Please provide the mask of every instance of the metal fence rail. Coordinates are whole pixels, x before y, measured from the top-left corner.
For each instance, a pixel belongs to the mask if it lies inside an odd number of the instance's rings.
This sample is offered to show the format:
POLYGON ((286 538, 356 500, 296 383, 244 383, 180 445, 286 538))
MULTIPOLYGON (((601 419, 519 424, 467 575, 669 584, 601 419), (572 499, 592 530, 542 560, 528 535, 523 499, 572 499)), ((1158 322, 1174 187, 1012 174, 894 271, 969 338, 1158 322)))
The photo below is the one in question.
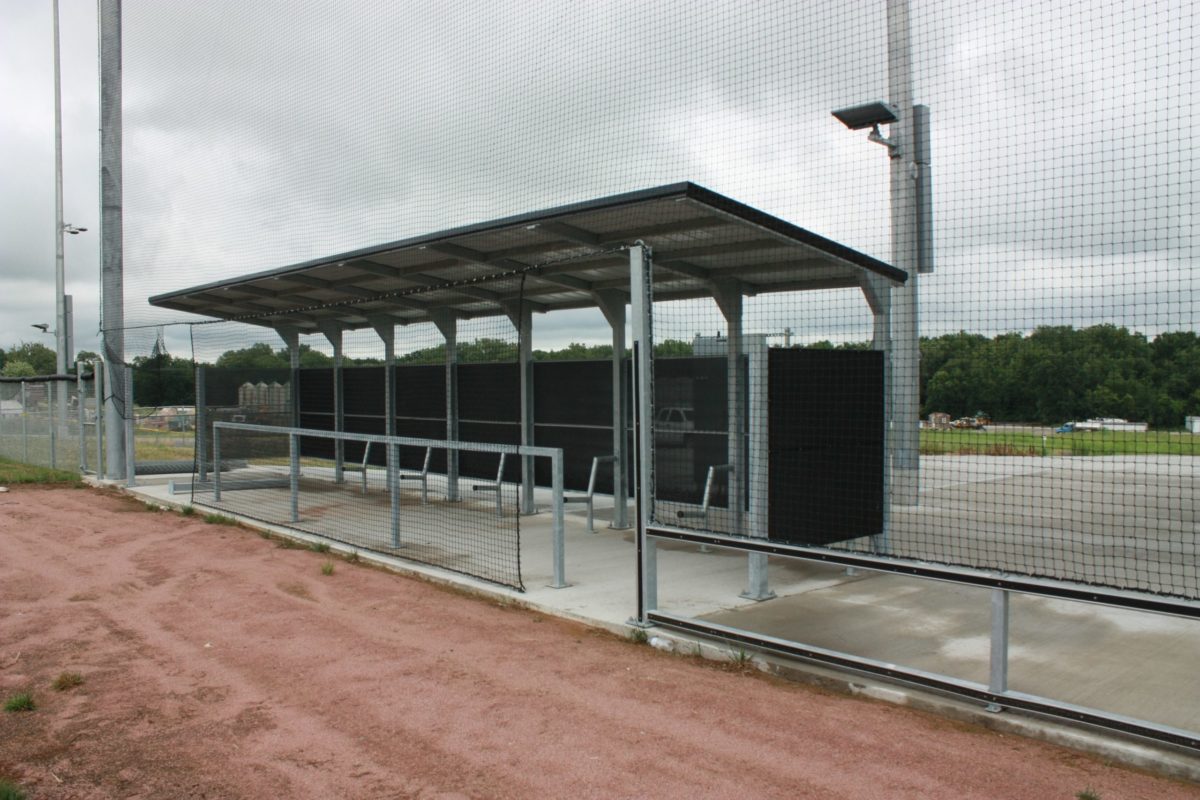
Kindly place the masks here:
MULTIPOLYGON (((417 505, 420 511, 402 512, 401 447, 549 459, 552 473, 551 502, 552 524, 553 589, 566 587, 564 533, 563 454, 560 448, 454 441, 342 432, 219 421, 212 423, 212 462, 203 464, 193 484, 193 498, 211 497, 210 505, 287 526, 354 543, 413 560, 433 563, 497 582, 510 583, 485 570, 474 569, 462 548, 486 547, 494 557, 499 546, 486 529, 502 527, 490 502, 488 512, 467 517, 472 504, 458 500, 457 476, 433 475, 422 493, 427 499, 417 505), (346 480, 327 460, 301 456, 304 440, 323 440, 379 445, 386 454, 386 465, 381 471, 387 503, 386 515, 372 515, 366 504, 373 502, 356 480, 344 495, 326 502, 318 513, 305 495, 324 492, 346 480), (454 564, 446 556, 433 557, 406 539, 414 529, 403 522, 407 512, 416 526, 443 526, 451 514, 457 522, 456 530, 446 532, 447 538, 458 542, 454 564), (383 526, 388 537, 383 541, 349 535, 350 519, 357 516, 373 535, 383 526), (231 492, 254 492, 254 502, 244 506, 229 502, 231 492), (472 525, 487 542, 481 544, 468 542, 472 525), (427 497, 439 487, 443 487, 443 502, 429 502, 427 497), (229 458, 249 464, 244 469, 228 469, 229 458), (243 445, 250 437, 258 437, 253 454, 243 445), (278 505, 280 489, 287 489, 286 509, 278 505), (315 520, 318 514, 331 514, 333 522, 315 520), (342 504, 333 513, 328 510, 334 502, 342 504)), ((519 521, 514 555, 517 559, 516 583, 519 587, 519 521)))

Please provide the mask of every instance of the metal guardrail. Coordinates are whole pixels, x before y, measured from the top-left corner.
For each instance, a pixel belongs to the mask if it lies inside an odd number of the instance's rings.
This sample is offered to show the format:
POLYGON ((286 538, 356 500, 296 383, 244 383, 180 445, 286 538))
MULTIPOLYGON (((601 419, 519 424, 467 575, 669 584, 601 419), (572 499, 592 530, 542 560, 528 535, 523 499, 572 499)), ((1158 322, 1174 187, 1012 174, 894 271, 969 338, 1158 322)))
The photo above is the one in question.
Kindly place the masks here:
POLYGON ((564 456, 561 448, 441 440, 343 432, 217 421, 213 422, 212 485, 214 502, 220 502, 222 489, 221 432, 227 430, 287 436, 289 441, 289 465, 288 478, 291 522, 299 520, 300 437, 304 437, 381 444, 387 447, 387 479, 391 517, 390 524, 393 546, 400 546, 400 467, 399 448, 403 446, 548 458, 551 462, 552 486, 552 510, 553 588, 568 587, 565 576, 564 509, 564 456))

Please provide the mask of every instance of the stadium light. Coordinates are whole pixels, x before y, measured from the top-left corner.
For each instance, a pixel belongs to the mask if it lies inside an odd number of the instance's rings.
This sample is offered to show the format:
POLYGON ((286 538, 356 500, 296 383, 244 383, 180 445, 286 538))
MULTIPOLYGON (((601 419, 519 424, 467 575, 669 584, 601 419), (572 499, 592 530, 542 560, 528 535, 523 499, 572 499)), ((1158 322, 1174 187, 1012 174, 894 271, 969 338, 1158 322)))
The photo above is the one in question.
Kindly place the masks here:
POLYGON ((879 129, 879 125, 893 123, 899 121, 899 115, 896 109, 888 103, 881 101, 875 101, 868 103, 833 111, 831 114, 851 130, 872 129, 868 137, 869 141, 885 145, 894 152, 897 146, 895 142, 883 136, 879 129))

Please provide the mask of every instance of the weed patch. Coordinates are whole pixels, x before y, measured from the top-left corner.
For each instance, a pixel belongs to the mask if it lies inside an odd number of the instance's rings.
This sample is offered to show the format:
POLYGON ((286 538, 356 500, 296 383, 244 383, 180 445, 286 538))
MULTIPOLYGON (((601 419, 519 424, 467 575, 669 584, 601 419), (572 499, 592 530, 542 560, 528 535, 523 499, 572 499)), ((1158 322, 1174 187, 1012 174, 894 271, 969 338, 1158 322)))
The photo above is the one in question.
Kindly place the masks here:
POLYGON ((4 708, 6 712, 17 712, 32 711, 37 707, 31 694, 27 692, 23 692, 12 696, 5 701, 4 708))
POLYGON ((648 640, 648 635, 645 628, 638 627, 634 627, 630 630, 629 637, 630 641, 636 644, 645 644, 648 640))
POLYGON ((322 564, 321 569, 322 574, 326 576, 330 576, 334 574, 335 567, 333 561, 327 561, 322 564))
POLYGON ((186 505, 181 508, 179 512, 182 516, 187 517, 193 516, 196 512, 196 509, 190 505, 186 505))
POLYGON ((65 671, 58 675, 52 683, 52 687, 59 692, 66 691, 84 684, 84 679, 81 673, 65 671))
POLYGON ((26 795, 22 789, 16 784, 6 779, 0 778, 0 800, 26 800, 26 795))
POLYGON ((330 544, 323 542, 314 542, 309 545, 309 549, 315 552, 324 554, 330 552, 330 544))
POLYGON ((203 519, 206 524, 222 525, 237 526, 238 522, 234 519, 225 515, 213 513, 209 513, 204 515, 203 519))

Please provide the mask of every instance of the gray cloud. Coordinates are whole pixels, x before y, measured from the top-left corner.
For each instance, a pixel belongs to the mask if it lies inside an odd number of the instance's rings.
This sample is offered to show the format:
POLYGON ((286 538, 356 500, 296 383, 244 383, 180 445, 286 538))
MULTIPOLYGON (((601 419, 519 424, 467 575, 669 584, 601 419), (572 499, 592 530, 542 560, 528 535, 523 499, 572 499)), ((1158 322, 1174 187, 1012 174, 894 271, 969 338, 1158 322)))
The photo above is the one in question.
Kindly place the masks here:
MULTIPOLYGON (((887 260, 887 153, 831 120, 829 109, 887 95, 883 4, 771 4, 752 2, 410 4, 264 3, 170 4, 125 0, 127 320, 147 324, 182 318, 145 305, 150 294, 447 227, 677 180, 693 180, 887 260)), ((1111 2, 1098 9, 1043 2, 992 4, 945 0, 913 8, 916 97, 933 108, 938 272, 923 279, 923 319, 926 331, 1027 329, 1038 324, 1116 321, 1142 328, 1196 327, 1192 187, 1195 165, 1182 112, 1196 99, 1189 9, 1174 2, 1111 2)), ((4 212, 0 217, 0 343, 23 338, 28 324, 52 313, 49 11, 11 2, 0 66, 0 87, 22 112, 0 121, 0 141, 15 157, 4 168, 4 212), (49 295, 26 281, 48 277, 49 295)), ((95 226, 95 10, 75 0, 63 0, 69 219, 95 226)), ((791 327, 815 338, 862 338, 870 323, 855 293, 825 293, 795 304, 805 315, 791 327)), ((537 322, 538 347, 607 338, 598 315, 550 315, 537 322)), ((95 239, 68 243, 71 290, 95 302, 95 239)), ((96 310, 79 302, 81 329, 95 329, 96 310)), ((171 347, 187 346, 171 331, 171 347)))

